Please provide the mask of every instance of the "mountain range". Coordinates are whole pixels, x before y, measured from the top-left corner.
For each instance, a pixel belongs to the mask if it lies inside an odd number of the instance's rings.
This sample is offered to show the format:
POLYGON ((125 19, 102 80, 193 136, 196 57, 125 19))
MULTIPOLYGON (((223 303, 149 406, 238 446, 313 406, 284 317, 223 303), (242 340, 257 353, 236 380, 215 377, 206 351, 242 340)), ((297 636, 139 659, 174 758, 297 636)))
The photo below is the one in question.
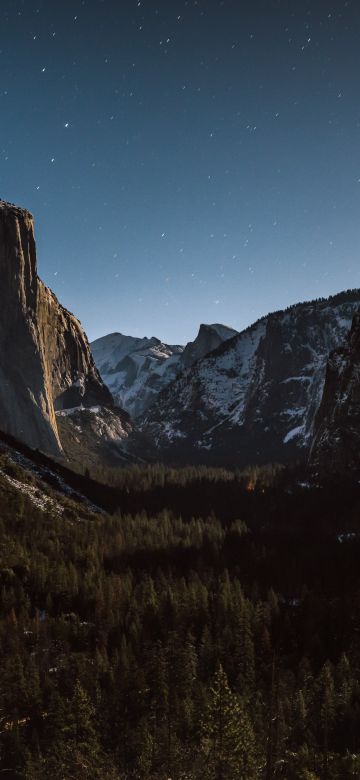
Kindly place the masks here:
POLYGON ((138 338, 116 333, 100 338, 90 344, 96 364, 104 382, 109 388, 118 404, 136 418, 153 404, 159 394, 184 370, 215 349, 225 341, 236 335, 237 331, 221 324, 206 325, 202 324, 196 339, 185 346, 165 344, 155 337, 138 338))
POLYGON ((200 462, 221 465, 256 463, 275 461, 284 462, 306 456, 313 437, 315 418, 321 402, 329 353, 346 340, 353 316, 360 304, 360 290, 342 293, 329 299, 298 304, 284 311, 272 313, 232 338, 179 374, 138 421, 139 428, 151 440, 162 458, 174 462, 200 462))
POLYGON ((282 462, 306 458, 314 436, 316 419, 323 395, 328 358, 331 352, 345 342, 355 313, 360 305, 360 290, 350 290, 329 298, 295 305, 286 310, 272 313, 241 332, 219 325, 201 325, 197 338, 185 347, 165 345, 157 339, 136 339, 118 334, 111 334, 92 343, 93 355, 102 378, 112 391, 116 400, 136 418, 136 426, 145 437, 147 456, 175 463, 209 463, 219 465, 245 465, 250 462, 263 463, 276 460, 282 462))
POLYGON ((197 337, 185 346, 166 344, 156 337, 140 338, 114 333, 89 343, 79 321, 61 305, 53 293, 38 279, 33 219, 28 211, 0 200, 0 430, 33 447, 58 458, 70 460, 82 469, 85 463, 121 464, 141 460, 162 460, 171 464, 198 463, 241 467, 249 463, 284 462, 308 459, 318 471, 324 466, 338 470, 357 467, 360 414, 360 290, 350 290, 331 297, 298 304, 266 316, 241 332, 220 324, 201 325, 197 337))

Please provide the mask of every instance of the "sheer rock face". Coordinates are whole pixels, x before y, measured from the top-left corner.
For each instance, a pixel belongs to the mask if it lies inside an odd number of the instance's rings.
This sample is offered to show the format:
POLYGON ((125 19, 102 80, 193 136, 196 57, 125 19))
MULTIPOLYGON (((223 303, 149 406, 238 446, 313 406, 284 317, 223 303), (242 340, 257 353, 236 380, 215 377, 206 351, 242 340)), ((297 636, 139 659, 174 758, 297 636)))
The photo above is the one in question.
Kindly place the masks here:
POLYGON ((31 213, 0 200, 0 428, 31 446, 52 454, 59 454, 62 450, 56 421, 55 410, 79 405, 90 406, 94 404, 112 405, 112 396, 101 380, 93 361, 86 337, 79 322, 59 304, 55 296, 38 278, 33 223, 31 213))
POLYGON ((321 473, 349 473, 360 468, 360 308, 354 316, 347 342, 344 346, 333 351, 328 360, 324 390, 321 404, 316 418, 314 438, 310 456, 310 465, 321 473))
POLYGON ((195 364, 197 361, 216 349, 222 344, 238 334, 236 330, 220 324, 201 324, 196 338, 193 342, 189 342, 185 347, 182 357, 182 363, 183 367, 188 368, 195 364))

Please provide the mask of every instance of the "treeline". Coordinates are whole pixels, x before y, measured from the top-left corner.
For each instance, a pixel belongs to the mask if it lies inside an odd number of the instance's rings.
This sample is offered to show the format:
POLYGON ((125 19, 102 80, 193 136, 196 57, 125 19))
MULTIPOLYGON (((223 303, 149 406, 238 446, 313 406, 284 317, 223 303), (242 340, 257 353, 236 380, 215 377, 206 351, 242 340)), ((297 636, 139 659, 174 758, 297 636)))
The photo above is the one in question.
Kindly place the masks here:
POLYGON ((263 466, 249 466, 242 470, 237 469, 233 470, 204 466, 188 466, 180 468, 173 468, 161 463, 144 465, 133 465, 125 469, 111 468, 100 466, 91 469, 85 468, 87 476, 102 484, 108 485, 123 490, 139 491, 146 492, 158 487, 163 488, 167 486, 179 486, 184 487, 194 483, 203 484, 216 484, 234 482, 246 489, 262 488, 272 486, 278 481, 284 470, 284 466, 280 464, 267 464, 263 466))
MULTIPOLYGON (((360 490, 357 485, 346 494, 281 483, 247 489, 238 494, 238 516, 229 516, 225 505, 219 514, 184 516, 165 509, 155 516, 146 511, 99 516, 66 514, 61 517, 40 512, 0 476, 0 719, 0 771, 4 777, 36 779, 109 778, 115 780, 269 780, 276 778, 311 780, 322 778, 345 780, 360 776, 360 592, 358 583, 360 490)), ((204 500, 210 482, 201 470, 197 476, 191 472, 182 487, 191 504, 194 481, 204 500)), ((166 489, 177 491, 176 476, 168 471, 166 489)), ((238 479, 231 474, 227 481, 229 489, 238 479)), ((153 471, 155 481, 161 472, 153 471)))
MULTIPOLYGON (((345 290, 333 295, 326 297, 321 296, 310 300, 297 302, 289 305, 283 309, 275 310, 268 313, 262 316, 241 331, 241 333, 246 333, 260 323, 265 321, 270 318, 274 318, 293 311, 294 310, 308 307, 324 308, 327 306, 339 305, 345 303, 352 303, 357 302, 360 298, 360 288, 349 288, 345 290)), ((212 354, 220 354, 225 351, 226 351, 228 342, 224 341, 212 354)))

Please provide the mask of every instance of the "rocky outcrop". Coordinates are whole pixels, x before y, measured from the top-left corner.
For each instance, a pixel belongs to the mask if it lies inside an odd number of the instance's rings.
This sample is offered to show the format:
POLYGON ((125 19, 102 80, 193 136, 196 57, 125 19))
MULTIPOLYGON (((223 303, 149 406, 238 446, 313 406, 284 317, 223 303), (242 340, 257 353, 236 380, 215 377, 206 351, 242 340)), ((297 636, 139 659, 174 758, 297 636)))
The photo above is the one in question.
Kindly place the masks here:
POLYGON ((81 471, 85 466, 89 468, 103 466, 114 467, 127 465, 138 462, 142 462, 141 453, 144 447, 141 440, 138 444, 139 454, 130 452, 128 445, 130 436, 135 438, 133 425, 128 414, 117 407, 99 406, 87 407, 81 406, 56 412, 57 423, 65 458, 68 463, 75 467, 77 471, 81 471))
POLYGON ((306 457, 312 440, 314 421, 322 396, 329 352, 342 343, 350 326, 353 315, 360 304, 360 290, 346 292, 329 299, 299 304, 288 309, 268 315, 246 330, 233 337, 179 375, 158 398, 139 421, 141 429, 155 445, 157 456, 175 463, 197 462, 241 466, 251 463, 284 462, 306 457))
POLYGON ((219 324, 201 324, 196 338, 193 342, 189 342, 184 349, 182 356, 182 363, 183 367, 188 368, 195 364, 197 361, 216 349, 224 342, 236 336, 238 332, 230 327, 219 324))
POLYGON ((350 332, 346 344, 333 351, 328 359, 323 397, 315 422, 315 431, 310 456, 310 465, 321 474, 349 474, 360 469, 360 309, 354 316, 350 332))
POLYGON ((30 446, 54 455, 61 453, 61 445, 56 418, 55 410, 79 405, 90 406, 94 404, 113 405, 112 395, 102 381, 95 366, 86 337, 77 319, 62 307, 55 296, 38 278, 33 219, 28 211, 0 200, 0 429, 23 441, 30 446))

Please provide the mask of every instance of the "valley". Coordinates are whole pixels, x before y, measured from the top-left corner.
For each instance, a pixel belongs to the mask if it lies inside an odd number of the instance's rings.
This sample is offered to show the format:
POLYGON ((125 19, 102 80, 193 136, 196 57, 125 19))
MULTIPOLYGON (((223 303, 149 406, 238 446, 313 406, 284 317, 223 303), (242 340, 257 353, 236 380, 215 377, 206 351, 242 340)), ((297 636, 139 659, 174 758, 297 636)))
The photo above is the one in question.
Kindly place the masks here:
POLYGON ((201 325, 196 339, 185 346, 170 346, 153 337, 140 339, 114 333, 90 345, 80 324, 37 278, 32 215, 8 204, 0 204, 0 268, 4 281, 0 326, 3 381, 0 385, 0 636, 2 723, 0 738, 0 769, 9 780, 57 778, 128 780, 219 780, 273 780, 277 778, 349 780, 360 773, 360 745, 358 733, 360 647, 358 639, 359 451, 359 290, 351 290, 269 314, 240 333, 220 324, 201 325))

